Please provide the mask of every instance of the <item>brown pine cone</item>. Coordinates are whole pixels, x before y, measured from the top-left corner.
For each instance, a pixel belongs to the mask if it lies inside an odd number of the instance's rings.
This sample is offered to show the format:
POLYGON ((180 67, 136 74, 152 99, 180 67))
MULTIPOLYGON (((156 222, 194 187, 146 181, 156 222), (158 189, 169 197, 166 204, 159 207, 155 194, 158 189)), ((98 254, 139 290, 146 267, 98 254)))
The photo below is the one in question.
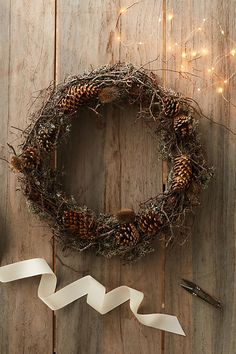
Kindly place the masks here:
POLYGON ((192 123, 193 119, 191 116, 187 116, 183 114, 181 114, 176 116, 175 115, 173 122, 174 129, 177 135, 179 135, 183 137, 188 134, 191 134, 193 126, 192 123))
POLYGON ((59 103, 59 108, 65 113, 70 113, 75 112, 80 105, 82 105, 86 104, 92 99, 97 97, 98 95, 99 90, 94 84, 90 84, 86 83, 87 84, 82 84, 76 85, 69 87, 64 96, 59 103))
POLYGON ((22 169, 28 170, 32 170, 37 168, 40 165, 41 161, 40 155, 38 150, 34 147, 30 147, 29 145, 23 152, 20 157, 22 169))
POLYGON ((117 232, 115 238, 116 236, 117 244, 120 245, 130 247, 132 247, 136 245, 139 240, 139 238, 140 236, 138 231, 134 224, 130 223, 128 223, 120 226, 117 232))
POLYGON ((152 210, 151 210, 145 214, 141 214, 140 217, 139 222, 139 226, 143 233, 147 235, 156 235, 159 231, 161 227, 163 224, 162 216, 158 213, 152 210))
POLYGON ((64 227, 74 233, 77 233, 80 238, 85 239, 93 239, 96 237, 97 233, 97 224, 93 217, 90 215, 84 212, 80 212, 71 210, 67 211, 64 211, 63 215, 62 220, 64 227))
POLYGON ((179 114, 181 108, 179 98, 167 96, 162 99, 162 110, 165 116, 172 117, 173 117, 179 114))
POLYGON ((192 175, 192 169, 191 162, 188 156, 186 155, 180 155, 174 159, 173 172, 173 174, 171 186, 171 190, 175 192, 179 192, 183 191, 188 188, 191 181, 192 175))
POLYGON ((41 149, 47 152, 50 152, 53 148, 55 142, 56 132, 56 128, 53 124, 49 124, 44 126, 43 126, 39 129, 37 137, 38 142, 41 149))

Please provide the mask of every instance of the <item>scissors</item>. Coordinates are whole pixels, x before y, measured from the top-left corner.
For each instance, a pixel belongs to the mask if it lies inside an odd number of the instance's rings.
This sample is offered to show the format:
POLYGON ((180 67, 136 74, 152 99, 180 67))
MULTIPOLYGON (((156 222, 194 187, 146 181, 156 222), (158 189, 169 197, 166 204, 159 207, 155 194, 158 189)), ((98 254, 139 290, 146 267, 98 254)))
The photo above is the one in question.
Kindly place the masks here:
POLYGON ((200 298, 206 302, 210 304, 216 308, 222 310, 222 306, 221 302, 207 293, 194 283, 188 280, 184 279, 182 279, 183 285, 182 283, 180 284, 182 288, 183 288, 190 293, 200 298))

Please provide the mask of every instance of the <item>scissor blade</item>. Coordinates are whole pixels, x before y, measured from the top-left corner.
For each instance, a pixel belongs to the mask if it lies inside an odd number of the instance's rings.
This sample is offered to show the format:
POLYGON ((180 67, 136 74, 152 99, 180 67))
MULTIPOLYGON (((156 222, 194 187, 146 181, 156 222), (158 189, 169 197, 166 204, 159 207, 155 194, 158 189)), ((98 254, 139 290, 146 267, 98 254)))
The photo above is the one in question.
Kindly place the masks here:
POLYGON ((184 284, 180 284, 180 286, 190 293, 193 294, 194 292, 193 288, 190 286, 184 284))

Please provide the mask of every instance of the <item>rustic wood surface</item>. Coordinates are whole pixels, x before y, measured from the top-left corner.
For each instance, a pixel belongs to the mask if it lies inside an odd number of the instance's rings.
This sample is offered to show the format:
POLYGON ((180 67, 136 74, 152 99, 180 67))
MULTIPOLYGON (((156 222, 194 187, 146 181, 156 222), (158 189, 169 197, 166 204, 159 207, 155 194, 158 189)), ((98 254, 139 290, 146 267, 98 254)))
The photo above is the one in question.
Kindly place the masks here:
MULTIPOLYGON (((87 305, 85 299, 75 302, 54 314, 37 299, 38 279, 28 279, 0 287, 0 354, 38 353, 43 354, 145 354, 190 354, 232 354, 236 353, 235 278, 235 247, 236 225, 235 201, 236 169, 235 158, 236 146, 235 137, 223 128, 201 118, 200 125, 210 164, 216 167, 215 177, 203 197, 202 208, 197 211, 192 237, 188 239, 182 247, 176 244, 166 250, 157 245, 157 251, 136 264, 128 265, 116 260, 106 260, 89 252, 81 254, 63 252, 51 239, 50 231, 28 211, 25 200, 17 189, 16 179, 5 162, 1 161, 0 174, 0 253, 2 265, 36 256, 46 258, 57 274, 60 288, 86 274, 91 274, 109 290, 124 284, 143 291, 145 298, 141 308, 142 312, 164 312, 177 315, 187 335, 182 337, 141 326, 134 318, 127 303, 103 317, 87 305), (192 279, 211 293, 221 298, 224 304, 224 311, 220 313, 183 291, 179 286, 182 277, 192 279)), ((7 142, 15 146, 21 141, 19 128, 23 129, 27 124, 27 115, 33 97, 53 79, 60 83, 69 74, 81 73, 87 69, 120 60, 140 65, 156 60, 145 67, 149 69, 165 69, 168 62, 168 68, 178 71, 182 63, 181 53, 186 49, 186 35, 195 29, 204 18, 208 19, 207 34, 191 38, 187 44, 187 50, 203 47, 207 41, 211 56, 206 56, 204 66, 211 65, 212 58, 231 51, 233 44, 220 34, 218 20, 226 33, 233 37, 235 30, 235 9, 233 0, 223 3, 219 0, 212 1, 211 6, 205 1, 148 0, 137 3, 131 0, 53 0, 32 2, 28 0, 0 1, 0 56, 1 87, 0 106, 1 113, 0 128, 0 156, 8 158, 7 142), (175 43, 182 43, 177 50, 178 55, 173 57, 167 50, 175 43), (120 18, 117 24, 120 9, 131 6, 120 18), (169 19, 169 14, 174 14, 174 20, 169 19)), ((58 168, 63 169, 65 189, 81 202, 98 211, 115 212, 124 206, 137 209, 139 202, 162 191, 166 168, 158 158, 158 142, 149 129, 140 121, 135 121, 135 108, 115 107, 104 108, 102 119, 85 111, 74 121, 70 141, 58 153, 58 168)), ((159 70, 159 74, 164 84, 172 87, 198 100, 205 114, 236 131, 235 109, 217 95, 214 88, 201 92, 197 91, 197 84, 190 83, 176 73, 159 70)), ((236 58, 229 56, 221 64, 226 78, 234 69, 236 58)), ((224 94, 227 99, 234 98, 236 91, 232 85, 224 94)), ((194 60, 195 70, 202 70, 202 61, 194 60)))

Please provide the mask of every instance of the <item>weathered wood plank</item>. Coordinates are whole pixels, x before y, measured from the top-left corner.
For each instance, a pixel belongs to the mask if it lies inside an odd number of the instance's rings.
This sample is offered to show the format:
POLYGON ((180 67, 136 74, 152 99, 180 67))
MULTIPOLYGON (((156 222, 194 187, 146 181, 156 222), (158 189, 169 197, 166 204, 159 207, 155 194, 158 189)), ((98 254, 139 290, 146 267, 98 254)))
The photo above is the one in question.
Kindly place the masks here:
MULTIPOLYGON (((104 114, 105 118, 103 122, 91 114, 85 114, 73 122, 73 130, 70 143, 64 153, 62 164, 66 170, 65 181, 66 188, 78 198, 81 202, 98 211, 116 212, 122 207, 133 207, 137 210, 139 202, 161 191, 162 186, 161 175, 161 164, 157 157, 157 142, 141 121, 135 122, 134 110, 125 108, 121 111, 116 108, 108 108, 104 114), (66 151, 71 158, 65 158, 66 151)), ((96 66, 117 61, 132 61, 137 65, 156 58, 159 44, 156 37, 160 32, 154 19, 147 25, 148 4, 143 4, 128 16, 128 12, 122 16, 120 31, 115 33, 115 25, 121 7, 118 1, 96 2, 96 6, 90 1, 59 2, 58 8, 57 80, 62 80, 66 74, 71 74, 89 69, 90 65, 96 66), (140 43, 139 32, 146 30, 146 36, 151 32, 155 43, 150 42, 140 49, 135 43, 128 49, 124 49, 118 37, 124 38, 129 32, 133 41, 140 43), (138 60, 133 54, 133 48, 139 52, 138 60), (139 15, 137 26, 134 29, 134 19, 139 15), (156 28, 150 29, 154 22, 156 28), (67 54, 73 52, 72 56, 67 54)), ((127 304, 102 317, 86 305, 83 300, 83 304, 76 303, 57 313, 57 353, 86 353, 154 353, 161 351, 161 333, 141 326, 133 317, 127 304), (67 330, 70 322, 70 331, 67 330)), ((81 276, 89 273, 106 285, 108 290, 123 284, 145 291, 146 298, 142 307, 144 312, 161 311, 163 274, 162 276, 163 254, 161 249, 136 265, 122 265, 118 258, 108 261, 89 252, 78 255, 74 254, 66 256, 57 248, 57 255, 65 263, 77 269, 77 273, 65 268, 57 261, 57 273, 62 280, 61 286, 81 276), (151 269, 155 269, 152 274, 151 269)), ((152 7, 155 11, 155 19, 159 16, 160 4, 153 1, 152 7)))
MULTIPOLYGON (((106 209, 106 204, 118 205, 120 196, 116 193, 109 196, 110 190, 105 190, 105 179, 110 187, 115 186, 114 182, 118 179, 119 163, 118 157, 115 153, 118 141, 115 133, 117 117, 110 110, 107 114, 109 118, 108 129, 106 121, 100 122, 93 114, 86 112, 73 122, 72 132, 70 144, 65 148, 61 162, 65 169, 65 185, 68 189, 80 202, 98 211, 106 209), (108 156, 104 157, 105 142, 109 144, 108 156), (110 169, 105 169, 105 160, 111 163, 110 169), (70 158, 66 158, 67 153, 70 158)), ((57 80, 61 82, 67 74, 82 73, 90 68, 111 63, 119 59, 119 44, 114 41, 114 30, 117 13, 117 5, 115 1, 99 1, 95 3, 91 1, 58 1, 58 18, 57 67, 57 80)), ((107 317, 103 317, 92 309, 82 300, 57 313, 56 320, 56 345, 57 353, 105 353, 103 345, 107 317), (68 332, 68 323, 70 323, 70 329, 68 332)), ((107 286, 112 288, 118 285, 107 282, 106 270, 109 266, 109 262, 88 252, 83 254, 69 254, 66 258, 58 246, 55 253, 68 265, 78 270, 78 272, 74 272, 60 264, 56 257, 56 270, 59 277, 63 279, 61 285, 66 284, 84 275, 90 274, 107 286)), ((107 328, 109 336, 114 338, 114 347, 117 348, 114 332, 107 328)), ((112 320, 115 322, 119 320, 119 310, 113 314, 112 320)))
MULTIPOLYGON (((166 334, 165 353, 179 352, 184 353, 234 353, 236 344, 234 334, 236 325, 235 314, 233 310, 235 302, 235 287, 231 285, 235 282, 235 200, 235 165, 233 157, 236 151, 235 138, 223 128, 210 123, 202 118, 199 125, 203 135, 202 139, 206 147, 209 163, 216 167, 215 177, 203 196, 201 209, 196 214, 196 220, 192 237, 181 249, 178 245, 168 252, 165 271, 166 299, 169 299, 167 309, 179 315, 187 334, 186 338, 177 337, 166 334), (178 287, 181 277, 194 280, 206 290, 222 299, 224 306, 223 314, 185 293, 178 287)), ((217 72, 222 71, 227 78, 234 70, 232 61, 229 56, 214 66, 213 62, 216 57, 230 51, 232 43, 220 33, 219 22, 226 35, 234 37, 235 27, 235 9, 233 1, 222 2, 214 0, 209 7, 205 1, 193 1, 188 3, 168 1, 168 11, 174 13, 174 18, 168 29, 168 38, 173 44, 183 42, 169 67, 179 70, 181 62, 188 72, 194 62, 195 73, 200 73, 210 84, 208 68, 214 67, 217 72), (209 51, 208 55, 187 64, 181 57, 181 51, 198 51, 207 47, 209 51), (191 37, 185 47, 184 43, 190 32, 203 25, 203 34, 198 33, 191 37)), ((199 92, 197 88, 202 86, 202 81, 193 78, 193 83, 182 79, 176 80, 177 75, 168 74, 168 83, 193 98, 197 99, 205 114, 216 121, 231 127, 235 130, 235 108, 230 107, 216 91, 216 86, 199 92)), ((231 98, 235 95, 235 84, 230 84, 224 93, 226 97, 231 98)), ((225 85, 221 79, 217 86, 225 85)))
MULTIPOLYGON (((0 66, 1 78, 1 92, 0 103, 2 115, 0 125, 1 156, 6 154, 6 143, 8 142, 15 146, 21 141, 19 134, 12 126, 24 129, 28 123, 26 118, 30 105, 32 94, 44 87, 53 79, 54 33, 54 1, 38 1, 34 4, 30 1, 4 1, 0 1, 0 32, 1 62, 0 66)), ((53 349, 52 342, 52 313, 37 297, 38 279, 28 279, 16 283, 8 284, 0 288, 0 353, 52 353, 53 349)), ((1 265, 33 257, 45 257, 50 264, 52 258, 52 252, 48 231, 28 210, 25 199, 17 189, 18 185, 15 177, 1 160, 1 189, 0 193, 1 237, 0 241, 1 257, 1 265)))

